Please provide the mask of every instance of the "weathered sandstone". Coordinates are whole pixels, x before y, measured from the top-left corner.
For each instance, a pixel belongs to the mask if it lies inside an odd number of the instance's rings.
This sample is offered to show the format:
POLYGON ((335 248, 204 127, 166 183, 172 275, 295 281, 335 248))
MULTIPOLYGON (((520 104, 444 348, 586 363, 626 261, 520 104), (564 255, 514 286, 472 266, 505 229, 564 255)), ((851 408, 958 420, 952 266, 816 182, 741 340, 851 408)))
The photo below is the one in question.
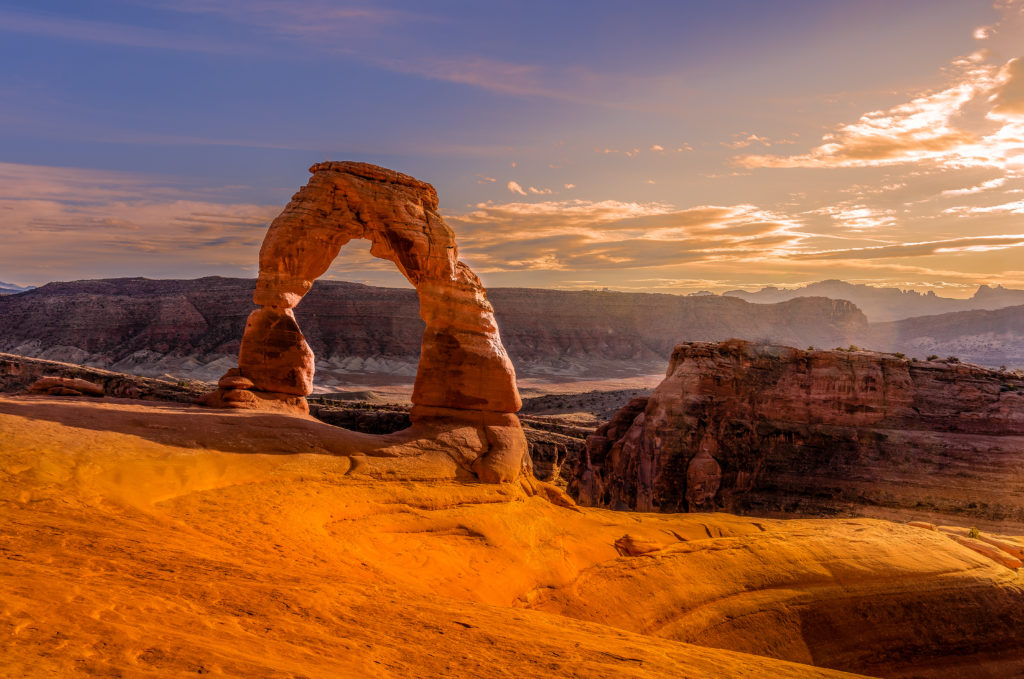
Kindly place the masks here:
POLYGON ((55 395, 88 396, 101 397, 105 395, 103 387, 93 382, 79 378, 74 378, 55 376, 41 377, 31 384, 27 390, 32 393, 55 395))
POLYGON ((1024 379, 961 363, 912 361, 898 356, 859 351, 806 351, 780 346, 731 341, 720 343, 684 343, 676 348, 665 380, 649 398, 634 399, 588 440, 586 455, 569 490, 584 504, 663 512, 720 509, 772 515, 779 512, 812 515, 856 514, 952 523, 972 523, 984 528, 1000 525, 1024 528, 1024 499, 1019 488, 1024 461, 1024 379))
POLYGON ((1017 569, 1024 565, 1020 559, 1009 554, 998 547, 986 541, 969 537, 958 535, 951 535, 951 538, 956 542, 1010 569, 1017 569))
POLYGON ((311 166, 312 177, 271 224, 260 251, 260 273, 253 300, 260 307, 249 315, 240 347, 237 374, 253 382, 247 393, 232 382, 226 389, 222 386, 206 400, 209 405, 236 408, 289 408, 308 413, 306 401, 293 399, 312 393, 315 358, 297 323, 293 310, 351 239, 368 239, 373 255, 393 262, 418 292, 420 315, 425 324, 413 397, 412 424, 449 431, 462 427, 475 428, 486 445, 484 454, 470 461, 470 468, 482 481, 512 481, 520 472, 527 445, 515 413, 521 406, 513 366, 505 351, 484 288, 468 266, 459 261, 454 235, 438 213, 438 197, 432 186, 403 174, 361 162, 326 162, 311 166))
POLYGON ((936 530, 955 536, 972 538, 993 546, 1018 559, 1024 559, 1024 539, 1017 537, 978 531, 973 531, 969 528, 949 526, 937 526, 936 530))

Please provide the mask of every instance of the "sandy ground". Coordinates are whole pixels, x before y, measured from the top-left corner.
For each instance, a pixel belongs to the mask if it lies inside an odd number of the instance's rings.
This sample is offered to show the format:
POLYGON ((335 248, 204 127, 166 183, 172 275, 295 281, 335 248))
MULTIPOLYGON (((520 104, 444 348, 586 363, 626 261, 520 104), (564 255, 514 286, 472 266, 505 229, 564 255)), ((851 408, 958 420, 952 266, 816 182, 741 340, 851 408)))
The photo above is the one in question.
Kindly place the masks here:
POLYGON ((716 514, 644 515, 557 506, 519 484, 491 485, 451 481, 375 480, 357 472, 348 457, 317 449, 286 426, 254 427, 246 413, 221 421, 202 409, 127 401, 0 397, 0 677, 160 677, 202 674, 254 677, 828 677, 849 675, 775 658, 840 667, 887 667, 891 677, 1011 677, 1024 675, 1024 655, 1013 641, 1024 622, 1023 582, 1018 574, 933 533, 878 520, 782 521, 716 514), (646 556, 621 556, 614 543, 626 535, 654 550, 646 556))

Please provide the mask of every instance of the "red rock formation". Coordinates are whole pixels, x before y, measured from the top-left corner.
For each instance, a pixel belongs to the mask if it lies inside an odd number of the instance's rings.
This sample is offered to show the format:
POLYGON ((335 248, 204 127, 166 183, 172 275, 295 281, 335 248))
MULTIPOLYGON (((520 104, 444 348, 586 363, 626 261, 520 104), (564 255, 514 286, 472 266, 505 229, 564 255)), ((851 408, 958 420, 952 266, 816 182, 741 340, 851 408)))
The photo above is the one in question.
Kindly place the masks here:
POLYGON ((649 398, 635 399, 588 439, 586 456, 569 490, 583 503, 648 511, 678 511, 720 508, 766 514, 789 512, 817 515, 856 513, 905 519, 928 519, 971 516, 976 525, 1000 523, 1024 527, 1024 499, 1020 494, 1020 470, 1024 465, 1024 380, 999 372, 959 363, 921 362, 873 352, 813 351, 735 341, 719 343, 685 343, 676 348, 665 380, 649 398), (714 463, 720 468, 720 487, 707 498, 716 481, 714 463), (708 460, 697 455, 704 445, 708 460))
POLYGON ((425 326, 413 399, 412 423, 449 428, 463 424, 479 429, 488 445, 488 453, 471 463, 473 471, 484 481, 513 480, 519 472, 527 445, 515 413, 521 407, 513 367, 501 342, 492 310, 480 281, 459 258, 454 235, 438 214, 438 199, 434 188, 409 176, 364 163, 328 162, 310 167, 313 176, 272 223, 260 251, 260 273, 253 301, 261 307, 249 315, 239 353, 238 375, 252 381, 252 390, 241 389, 235 383, 222 385, 207 402, 224 407, 258 407, 308 409, 302 397, 311 393, 315 358, 294 317, 293 309, 326 271, 345 244, 356 237, 370 240, 372 255, 392 261, 416 289, 425 326))

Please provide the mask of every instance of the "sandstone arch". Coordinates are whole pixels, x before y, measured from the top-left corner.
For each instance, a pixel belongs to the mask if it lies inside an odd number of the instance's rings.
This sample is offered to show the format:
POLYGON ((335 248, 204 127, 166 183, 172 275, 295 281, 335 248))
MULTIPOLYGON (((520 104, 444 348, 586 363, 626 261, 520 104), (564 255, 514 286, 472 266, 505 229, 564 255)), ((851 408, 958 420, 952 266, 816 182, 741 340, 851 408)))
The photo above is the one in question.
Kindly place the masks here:
POLYGON ((512 365, 503 347, 485 290, 468 266, 459 261, 454 234, 439 215, 435 188, 410 176, 365 163, 328 161, 311 166, 312 176, 271 225, 260 250, 260 272, 253 301, 260 307, 248 317, 239 355, 239 367, 221 378, 220 389, 206 402, 219 406, 307 410, 304 397, 313 391, 314 357, 291 311, 351 239, 365 238, 371 242, 371 255, 392 261, 417 290, 421 316, 426 324, 412 400, 414 429, 406 438, 422 441, 424 428, 438 431, 467 426, 478 428, 485 451, 468 464, 480 478, 492 481, 514 479, 527 446, 515 414, 521 405, 512 365))

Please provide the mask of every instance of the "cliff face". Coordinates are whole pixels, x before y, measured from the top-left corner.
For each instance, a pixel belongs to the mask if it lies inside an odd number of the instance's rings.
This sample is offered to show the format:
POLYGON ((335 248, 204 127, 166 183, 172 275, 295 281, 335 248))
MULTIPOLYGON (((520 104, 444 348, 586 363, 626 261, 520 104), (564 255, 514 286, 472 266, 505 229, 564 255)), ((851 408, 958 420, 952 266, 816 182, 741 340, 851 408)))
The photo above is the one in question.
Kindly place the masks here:
MULTIPOLYGON (((755 305, 727 297, 692 298, 669 295, 498 288, 489 291, 503 342, 520 375, 600 376, 662 372, 668 354, 680 337, 696 340, 719 340, 734 337, 769 339, 799 345, 837 346, 862 335, 868 327, 864 316, 851 303, 811 297, 775 305, 755 305)), ((214 277, 194 280, 117 279, 50 284, 19 295, 0 297, 0 351, 149 375, 169 374, 213 381, 236 362, 246 317, 254 309, 251 299, 255 281, 214 277)), ((295 310, 295 316, 317 360, 317 386, 345 384, 347 375, 377 375, 410 382, 415 374, 424 327, 419 317, 416 291, 319 280, 295 310)))
POLYGON ((1024 527, 1024 380, 1010 375, 957 363, 919 362, 871 352, 803 351, 782 346, 732 341, 717 344, 688 342, 675 348, 665 381, 647 398, 635 399, 588 439, 586 455, 569 489, 585 504, 660 512, 726 510, 769 514, 782 511, 815 515, 853 513, 908 518, 970 517, 977 522, 1011 522, 1024 527))

